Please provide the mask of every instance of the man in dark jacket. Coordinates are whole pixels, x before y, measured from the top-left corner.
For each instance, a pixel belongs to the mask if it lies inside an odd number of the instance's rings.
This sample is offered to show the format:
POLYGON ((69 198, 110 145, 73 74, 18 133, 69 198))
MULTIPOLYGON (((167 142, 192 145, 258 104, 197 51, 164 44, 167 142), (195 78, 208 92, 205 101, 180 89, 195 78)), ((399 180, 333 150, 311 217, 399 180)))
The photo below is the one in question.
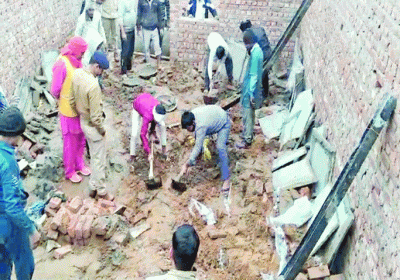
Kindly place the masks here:
MULTIPOLYGON (((272 50, 270 44, 270 43, 266 34, 265 29, 259 26, 253 26, 250 20, 247 20, 240 23, 240 29, 243 33, 244 32, 248 29, 252 30, 256 38, 256 40, 260 47, 263 52, 264 62, 268 60, 272 54, 272 50)), ((268 95, 269 82, 268 71, 263 71, 262 83, 264 91, 264 96, 268 95)))
POLYGON ((154 51, 157 58, 157 67, 160 68, 161 53, 160 40, 158 30, 164 28, 165 24, 165 7, 161 4, 159 0, 139 0, 138 5, 137 30, 140 31, 142 30, 143 38, 143 42, 146 62, 149 62, 150 54, 150 42, 153 42, 154 51))
POLYGON ((25 121, 20 111, 15 107, 7 107, 0 115, 0 279, 11 279, 12 267, 14 262, 16 275, 17 279, 31 279, 34 271, 34 260, 30 243, 41 238, 35 226, 24 211, 25 206, 29 195, 24 191, 20 175, 20 171, 15 156, 15 148, 18 144, 21 135, 24 131, 26 127, 25 121))

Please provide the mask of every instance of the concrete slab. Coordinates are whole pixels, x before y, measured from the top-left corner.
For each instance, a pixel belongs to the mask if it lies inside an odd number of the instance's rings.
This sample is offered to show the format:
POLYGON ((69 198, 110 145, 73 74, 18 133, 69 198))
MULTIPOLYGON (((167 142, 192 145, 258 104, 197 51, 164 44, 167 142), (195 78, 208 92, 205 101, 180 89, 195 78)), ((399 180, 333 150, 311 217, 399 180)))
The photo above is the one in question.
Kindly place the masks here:
POLYGON ((330 144, 323 136, 323 126, 319 129, 314 127, 311 134, 310 143, 310 160, 311 166, 318 180, 315 187, 313 195, 318 196, 320 192, 324 189, 327 184, 332 181, 333 170, 335 163, 335 157, 336 153, 334 149, 330 144))
POLYGON ((271 106, 271 114, 267 115, 264 117, 259 119, 260 126, 263 132, 263 133, 267 139, 272 139, 278 137, 281 133, 282 128, 285 121, 289 113, 288 112, 286 108, 282 106, 271 106))
POLYGON ((288 150, 279 155, 279 157, 273 161, 272 168, 272 172, 276 172, 279 168, 283 167, 288 164, 299 159, 307 153, 307 148, 304 146, 300 148, 295 150, 288 150))
POLYGON ((272 173, 272 180, 275 192, 278 193, 283 190, 290 189, 307 185, 314 183, 318 180, 317 179, 314 174, 308 159, 307 157, 302 160, 280 169, 272 173))
POLYGON ((140 86, 142 84, 142 80, 135 76, 130 76, 132 77, 125 77, 123 80, 123 84, 124 86, 133 87, 140 86))
POLYGON ((291 140, 302 139, 307 129, 307 125, 310 117, 314 108, 314 102, 311 88, 299 94, 289 115, 284 125, 281 136, 280 141, 281 147, 282 147, 291 140))
POLYGON ((157 75, 157 69, 153 66, 150 64, 145 64, 142 68, 138 70, 138 74, 140 78, 148 80, 149 79, 157 75))

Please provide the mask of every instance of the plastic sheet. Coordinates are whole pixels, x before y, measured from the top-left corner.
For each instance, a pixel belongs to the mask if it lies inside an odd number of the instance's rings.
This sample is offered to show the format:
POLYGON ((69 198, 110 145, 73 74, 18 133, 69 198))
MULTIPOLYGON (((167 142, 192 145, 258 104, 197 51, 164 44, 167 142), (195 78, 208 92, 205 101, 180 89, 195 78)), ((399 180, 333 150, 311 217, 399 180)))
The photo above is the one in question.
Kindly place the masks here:
POLYGON ((212 225, 216 223, 216 219, 214 213, 211 208, 210 208, 193 198, 192 197, 189 206, 189 212, 194 216, 195 216, 194 212, 194 208, 196 209, 201 217, 207 224, 208 225, 212 225))

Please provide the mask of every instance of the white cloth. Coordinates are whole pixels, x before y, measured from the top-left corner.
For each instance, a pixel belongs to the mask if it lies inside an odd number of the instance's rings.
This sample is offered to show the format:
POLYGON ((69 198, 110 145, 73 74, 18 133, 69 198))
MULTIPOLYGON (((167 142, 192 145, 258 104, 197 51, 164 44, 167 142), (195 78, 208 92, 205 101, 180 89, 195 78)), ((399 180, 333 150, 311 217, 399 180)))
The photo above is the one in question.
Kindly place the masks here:
POLYGON ((158 30, 157 28, 153 30, 147 30, 143 28, 142 29, 143 38, 145 57, 146 57, 146 61, 149 62, 150 56, 150 43, 152 40, 153 44, 154 50, 156 56, 158 56, 162 53, 159 41, 159 37, 158 30))
POLYGON ((198 19, 204 19, 205 17, 205 8, 203 7, 204 3, 205 5, 204 0, 195 0, 197 1, 196 5, 196 9, 195 18, 198 19))
POLYGON ((225 52, 224 57, 219 61, 224 61, 228 55, 229 54, 229 50, 228 46, 226 42, 220 34, 216 32, 211 32, 208 37, 207 40, 208 47, 210 52, 209 53, 208 66, 207 64, 208 69, 208 73, 210 82, 212 85, 212 74, 213 62, 217 60, 216 53, 218 47, 221 46, 224 48, 225 52))
POLYGON ((125 32, 130 32, 134 30, 136 26, 137 20, 137 18, 138 0, 119 0, 118 8, 118 12, 120 24, 124 26, 125 32))
POLYGON ((92 20, 87 20, 87 17, 86 12, 83 13, 79 16, 75 32, 75 36, 79 36, 83 37, 88 43, 88 36, 94 32, 98 32, 103 40, 103 42, 106 42, 106 38, 104 29, 102 24, 101 15, 98 11, 95 10, 93 16, 92 20))

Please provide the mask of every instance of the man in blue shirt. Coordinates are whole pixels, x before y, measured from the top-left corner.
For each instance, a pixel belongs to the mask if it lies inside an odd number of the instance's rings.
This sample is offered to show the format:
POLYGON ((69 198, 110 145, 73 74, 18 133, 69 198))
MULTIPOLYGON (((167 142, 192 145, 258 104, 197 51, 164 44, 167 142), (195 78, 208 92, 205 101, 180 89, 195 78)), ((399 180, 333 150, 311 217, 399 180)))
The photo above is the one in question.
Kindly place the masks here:
POLYGON ((29 219, 24 210, 28 196, 30 195, 23 190, 20 174, 20 170, 16 161, 14 148, 18 145, 20 135, 24 132, 26 125, 23 117, 20 111, 15 107, 9 107, 0 114, 0 279, 10 279, 12 270, 13 263, 15 264, 15 268, 17 279, 31 279, 34 271, 34 260, 30 243, 30 235, 33 241, 39 235, 33 222, 29 219))
POLYGON ((243 33, 243 41, 250 57, 243 83, 241 95, 241 99, 243 123, 244 130, 242 135, 243 137, 243 141, 235 146, 240 149, 245 149, 249 147, 253 140, 253 135, 255 120, 255 109, 260 108, 263 100, 262 89, 263 54, 261 49, 256 40, 256 37, 252 30, 248 29, 243 33))
POLYGON ((195 145, 190 155, 189 159, 182 167, 180 176, 186 173, 189 167, 195 165, 196 159, 201 152, 206 135, 210 135, 217 134, 217 144, 216 144, 220 160, 221 176, 222 182, 223 180, 222 192, 228 192, 230 187, 230 178, 229 163, 226 144, 228 140, 231 126, 231 121, 226 111, 216 105, 207 105, 196 108, 191 111, 183 112, 181 121, 182 128, 195 133, 195 139, 196 137, 195 145))

